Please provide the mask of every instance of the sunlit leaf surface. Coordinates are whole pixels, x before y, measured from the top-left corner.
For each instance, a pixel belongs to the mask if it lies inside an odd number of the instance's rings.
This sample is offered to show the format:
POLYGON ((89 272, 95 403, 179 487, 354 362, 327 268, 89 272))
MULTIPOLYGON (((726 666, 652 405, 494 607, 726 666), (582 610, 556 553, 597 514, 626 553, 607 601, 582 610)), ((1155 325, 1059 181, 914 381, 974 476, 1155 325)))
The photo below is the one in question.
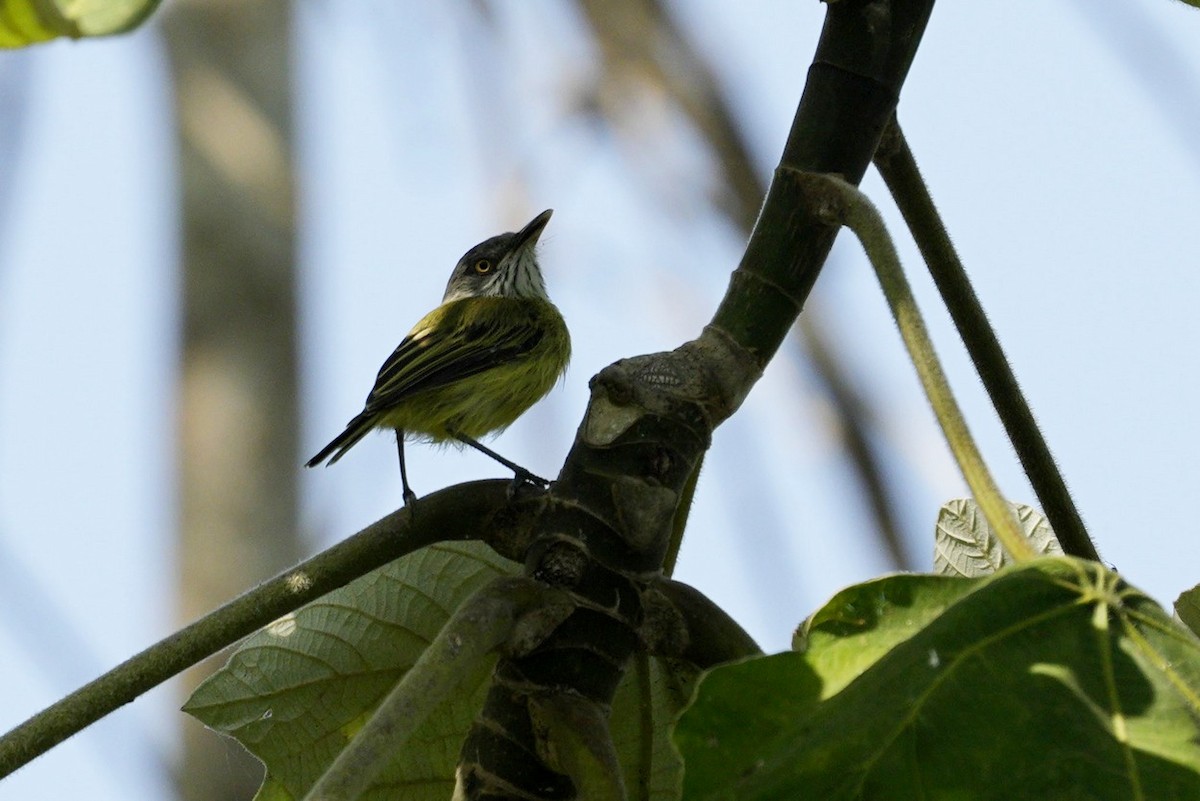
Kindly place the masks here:
POLYGON ((1098 564, 1066 558, 1045 558, 981 580, 902 575, 871 582, 863 591, 845 590, 815 616, 805 638, 808 651, 781 654, 718 669, 702 680, 696 703, 682 717, 675 738, 685 758, 685 799, 1011 799, 1015 798, 1162 799, 1200 798, 1200 644, 1149 599, 1098 564), (956 600, 946 582, 960 583, 965 589, 956 600), (869 656, 854 658, 856 647, 869 656))

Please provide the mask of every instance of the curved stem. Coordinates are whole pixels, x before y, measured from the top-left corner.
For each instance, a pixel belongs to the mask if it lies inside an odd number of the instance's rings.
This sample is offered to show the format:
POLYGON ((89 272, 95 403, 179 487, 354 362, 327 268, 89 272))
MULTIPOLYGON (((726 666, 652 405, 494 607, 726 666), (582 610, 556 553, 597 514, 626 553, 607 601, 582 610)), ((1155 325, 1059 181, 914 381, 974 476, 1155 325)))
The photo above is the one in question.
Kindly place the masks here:
POLYGON ((426 496, 414 505, 390 514, 351 537, 253 589, 148 648, 60 700, 0 737, 0 778, 6 776, 64 740, 152 688, 291 611, 407 553, 438 541, 479 538, 484 522, 506 505, 509 481, 495 480, 458 485, 426 496))
POLYGON ((719 606, 698 590, 679 581, 664 578, 653 582, 653 588, 663 596, 680 615, 687 631, 687 636, 676 640, 676 644, 683 644, 683 650, 672 652, 651 650, 655 655, 682 659, 702 669, 709 669, 718 665, 751 656, 762 655, 762 650, 744 629, 719 606))
POLYGON ((934 204, 898 122, 893 115, 875 157, 875 163, 911 231, 946 306, 1056 536, 1067 554, 1098 561, 1100 558, 1000 344, 989 322, 934 204))
POLYGON ((792 172, 792 178, 810 190, 810 200, 824 218, 850 227, 861 242, 874 269, 911 359, 962 473, 986 518, 1004 546, 1018 563, 1034 558, 1037 554, 1024 535, 1010 507, 999 491, 972 437, 947 381, 883 220, 871 202, 854 186, 835 176, 792 172))

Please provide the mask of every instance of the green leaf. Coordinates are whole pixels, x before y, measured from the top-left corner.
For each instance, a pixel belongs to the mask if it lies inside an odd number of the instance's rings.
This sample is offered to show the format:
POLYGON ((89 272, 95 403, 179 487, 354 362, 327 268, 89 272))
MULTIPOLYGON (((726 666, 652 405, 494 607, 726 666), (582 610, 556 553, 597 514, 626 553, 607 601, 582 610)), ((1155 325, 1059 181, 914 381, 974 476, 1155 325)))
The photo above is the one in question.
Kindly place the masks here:
MULTIPOLYGON (((1012 564, 1012 560, 995 535, 973 499, 955 499, 945 504, 940 510, 936 526, 934 570, 937 574, 970 578, 991 575, 1001 568, 1012 564)), ((1031 506, 1010 504, 1025 535, 1040 555, 1062 555, 1063 551, 1045 517, 1031 506)))
POLYGON ((7 48, 20 47, 60 37, 76 38, 108 35, 126 32, 138 26, 157 8, 161 0, 0 0, 0 47, 7 48))
POLYGON ((1067 558, 1046 558, 982 579, 898 576, 871 582, 869 591, 841 593, 812 619, 806 652, 782 654, 717 669, 703 679, 694 705, 682 716, 675 737, 686 761, 685 799, 1005 799, 1018 798, 1159 799, 1200 797, 1200 644, 1168 618, 1155 603, 1098 564, 1067 558), (896 643, 866 668, 848 655, 852 642, 876 652, 896 643), (864 597, 879 599, 876 618, 855 615, 864 597), (906 627, 884 618, 909 617, 917 630, 901 637, 906 627), (945 582, 956 582, 967 588, 956 600, 945 582), (869 623, 836 628, 859 619, 869 623))
POLYGON ((296 801, 296 799, 283 785, 268 774, 265 776, 263 784, 259 789, 255 795, 253 801, 296 801))
MULTIPOLYGON (((224 668, 200 685, 183 708, 210 727, 231 735, 264 762, 271 777, 297 799, 306 792, 441 628, 454 608, 492 578, 515 572, 513 565, 476 542, 429 547, 383 567, 276 622, 244 641, 224 668)), ((465 680, 459 695, 420 727, 367 798, 391 798, 403 788, 406 798, 445 800, 453 789, 453 772, 463 737, 481 705, 491 664, 481 664, 476 674, 465 680)))
POLYGON ((793 649, 810 654, 810 662, 823 679, 822 698, 830 697, 863 672, 894 647, 922 630, 961 597, 975 589, 977 583, 944 576, 902 574, 877 579, 843 589, 798 629, 793 639, 793 649))
POLYGON ((1200 636, 1200 584, 1181 593, 1174 604, 1174 608, 1180 620, 1195 634, 1200 636))
MULTIPOLYGON (((492 578, 517 572, 515 566, 477 542, 432 546, 390 564, 285 617, 246 640, 231 657, 227 665, 198 687, 184 709, 215 730, 232 735, 267 765, 268 778, 255 801, 282 801, 303 796, 446 622, 453 609, 492 578)), ((663 660, 640 659, 629 670, 615 697, 610 727, 628 788, 640 788, 633 797, 665 801, 677 798, 681 764, 668 739, 663 721, 673 720, 691 696, 694 671, 663 660)), ((458 695, 419 727, 363 799, 449 799, 461 744, 483 701, 494 660, 489 660, 465 679, 458 695)))

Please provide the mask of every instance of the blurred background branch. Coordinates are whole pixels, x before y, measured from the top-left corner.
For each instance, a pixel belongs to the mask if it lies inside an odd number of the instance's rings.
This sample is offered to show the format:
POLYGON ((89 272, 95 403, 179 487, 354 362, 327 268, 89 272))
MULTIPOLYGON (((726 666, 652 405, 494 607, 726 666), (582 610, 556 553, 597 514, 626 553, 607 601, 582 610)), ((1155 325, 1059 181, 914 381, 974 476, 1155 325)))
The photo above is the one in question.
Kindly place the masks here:
MULTIPOLYGON (((290 3, 280 0, 244 4, 207 0, 188 0, 173 4, 163 18, 172 69, 178 125, 183 236, 182 345, 178 407, 179 621, 189 622, 299 559, 296 467, 299 463, 294 204, 290 3)), ((262 766, 233 741, 213 734, 190 717, 180 716, 184 747, 177 779, 181 797, 189 801, 251 798, 261 782, 262 766)), ((186 675, 183 697, 224 660, 220 654, 186 675)))

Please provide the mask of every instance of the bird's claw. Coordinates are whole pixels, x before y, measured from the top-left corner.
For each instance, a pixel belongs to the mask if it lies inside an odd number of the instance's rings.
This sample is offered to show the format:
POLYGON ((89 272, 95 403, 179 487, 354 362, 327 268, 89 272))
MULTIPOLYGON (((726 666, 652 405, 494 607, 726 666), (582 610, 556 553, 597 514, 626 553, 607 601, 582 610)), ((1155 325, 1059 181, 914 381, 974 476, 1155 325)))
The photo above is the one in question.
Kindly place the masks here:
POLYGON ((532 473, 527 470, 522 469, 515 471, 513 480, 508 486, 506 491, 507 499, 511 501, 523 485, 528 484, 533 485, 540 489, 544 490, 548 488, 551 482, 532 473))

